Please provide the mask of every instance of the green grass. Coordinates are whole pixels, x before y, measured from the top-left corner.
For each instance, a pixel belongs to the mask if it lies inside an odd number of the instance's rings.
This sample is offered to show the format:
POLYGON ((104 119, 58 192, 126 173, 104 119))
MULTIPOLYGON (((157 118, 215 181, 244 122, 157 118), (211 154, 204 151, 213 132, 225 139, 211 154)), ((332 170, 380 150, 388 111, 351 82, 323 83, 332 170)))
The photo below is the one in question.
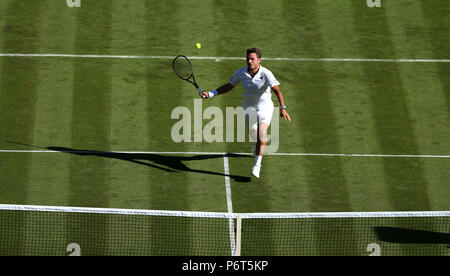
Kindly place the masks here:
MULTIPOLYGON (((111 151, 208 152, 250 152, 251 143, 176 143, 171 140, 171 130, 176 121, 170 118, 173 108, 185 106, 193 113, 196 93, 192 86, 176 78, 169 59, 112 59, 0 57, 0 150, 38 150, 26 145, 107 152, 102 154, 39 153, 0 153, 0 203, 67 206, 170 210, 227 212, 223 157, 219 156, 161 154, 106 154, 111 151)), ((382 1, 382 8, 368 8, 364 0, 269 1, 224 1, 82 0, 82 8, 67 8, 65 1, 38 0, 4 0, 0 5, 0 53, 52 53, 67 54, 173 56, 180 54, 191 56, 243 56, 246 48, 256 46, 262 49, 263 57, 419 59, 448 59, 450 51, 449 7, 444 0, 414 0, 382 1), (194 48, 197 41, 203 44, 201 49, 194 48)), ((450 155, 450 88, 450 63, 415 63, 262 61, 280 81, 292 122, 280 121, 280 152, 301 153, 349 153, 450 155)), ((264 156, 262 179, 249 178, 253 159, 248 157, 229 156, 233 212, 441 211, 450 209, 450 163, 448 158, 383 158, 275 156, 264 156)), ((202 89, 211 90, 227 82, 235 70, 246 65, 240 60, 193 60, 196 78, 202 89)), ((240 106, 240 87, 228 94, 203 102, 203 110, 210 107, 240 106)), ((350 244, 345 253, 366 254, 350 244)), ((100 223, 108 233, 108 219, 100 223)), ((312 253, 327 253, 319 248, 312 253)), ((112 251, 98 249, 105 254, 112 251)), ((20 221, 30 222, 24 216, 20 221)))

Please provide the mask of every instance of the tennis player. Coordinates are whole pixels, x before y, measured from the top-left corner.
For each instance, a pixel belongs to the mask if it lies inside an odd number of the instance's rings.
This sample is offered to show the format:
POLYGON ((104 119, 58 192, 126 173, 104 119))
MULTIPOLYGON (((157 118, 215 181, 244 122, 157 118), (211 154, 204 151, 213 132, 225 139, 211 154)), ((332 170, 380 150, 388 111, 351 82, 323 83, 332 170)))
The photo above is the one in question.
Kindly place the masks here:
POLYGON ((215 96, 224 94, 232 90, 240 82, 243 90, 242 101, 242 108, 247 111, 252 109, 256 114, 257 122, 250 126, 251 134, 253 138, 257 141, 255 147, 255 162, 252 168, 252 174, 259 179, 260 174, 262 158, 267 142, 267 132, 271 122, 274 109, 274 105, 272 98, 271 90, 274 92, 278 99, 280 106, 280 116, 289 121, 292 121, 286 110, 286 107, 282 93, 279 88, 280 83, 276 79, 271 71, 261 65, 261 50, 257 48, 248 48, 246 54, 246 58, 247 66, 236 71, 232 76, 229 82, 214 90, 210 91, 203 91, 199 93, 200 97, 205 98, 211 98, 215 96))

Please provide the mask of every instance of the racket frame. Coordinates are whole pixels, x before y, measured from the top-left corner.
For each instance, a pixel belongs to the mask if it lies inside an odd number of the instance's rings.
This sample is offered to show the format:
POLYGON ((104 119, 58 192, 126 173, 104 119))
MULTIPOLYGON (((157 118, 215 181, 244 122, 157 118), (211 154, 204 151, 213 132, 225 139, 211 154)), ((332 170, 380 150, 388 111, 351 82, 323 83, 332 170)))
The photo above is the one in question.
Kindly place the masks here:
POLYGON ((179 55, 175 57, 172 63, 172 67, 176 75, 181 79, 189 82, 195 86, 199 93, 203 92, 202 91, 199 87, 195 79, 193 67, 191 61, 186 56, 182 55, 179 55), (179 75, 175 69, 175 63, 178 58, 183 58, 188 61, 189 64, 191 69, 191 73, 188 78, 183 78, 183 77, 179 75), (192 80, 189 79, 193 78, 192 79, 192 80))

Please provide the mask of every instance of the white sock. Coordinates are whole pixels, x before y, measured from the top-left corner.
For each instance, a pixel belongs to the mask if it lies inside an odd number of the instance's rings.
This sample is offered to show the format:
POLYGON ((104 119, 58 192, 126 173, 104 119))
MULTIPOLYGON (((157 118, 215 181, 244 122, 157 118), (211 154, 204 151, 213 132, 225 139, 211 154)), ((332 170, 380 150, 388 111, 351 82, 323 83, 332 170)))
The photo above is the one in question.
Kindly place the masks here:
POLYGON ((262 158, 262 156, 259 156, 259 155, 255 157, 255 164, 253 165, 257 166, 261 166, 262 158))

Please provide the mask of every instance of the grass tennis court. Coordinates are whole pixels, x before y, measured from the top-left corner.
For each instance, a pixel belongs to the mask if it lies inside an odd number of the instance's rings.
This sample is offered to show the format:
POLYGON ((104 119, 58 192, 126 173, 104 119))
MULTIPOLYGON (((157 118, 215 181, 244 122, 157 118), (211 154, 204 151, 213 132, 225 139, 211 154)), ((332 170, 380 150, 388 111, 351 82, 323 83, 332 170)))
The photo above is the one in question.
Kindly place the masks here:
MULTIPOLYGON (((81 8, 69 8, 64 0, 3 0, 0 7, 0 204, 37 205, 212 212, 261 213, 288 212, 450 211, 450 30, 449 7, 444 0, 417 0, 381 1, 381 8, 368 8, 365 0, 227 1, 81 0, 81 8), (170 132, 177 120, 171 119, 171 112, 178 107, 185 107, 193 113, 197 92, 191 85, 178 79, 171 68, 171 57, 181 54, 191 57, 213 57, 192 59, 197 81, 203 90, 212 90, 227 82, 235 70, 245 66, 245 60, 213 58, 218 57, 245 57, 245 48, 258 47, 262 49, 263 65, 271 70, 280 82, 292 123, 280 119, 278 155, 265 155, 260 179, 252 178, 250 172, 254 158, 248 155, 228 155, 229 173, 225 172, 223 155, 210 153, 250 153, 251 142, 173 142, 170 132), (200 50, 194 46, 198 41, 203 45, 200 50), (61 56, 38 56, 53 53, 61 56)), ((241 104, 241 88, 237 87, 231 93, 202 102, 203 111, 210 107, 227 108, 241 104)), ((433 243, 439 254, 450 255, 448 237, 433 243)), ((406 255, 421 253, 410 244, 394 244, 406 255)), ((318 237, 314 251, 285 254, 326 254, 318 237)), ((366 255, 350 243, 343 254, 366 255)), ((448 234, 450 230, 431 227, 423 230, 448 234)), ((27 227, 19 227, 22 236, 27 236, 27 227)), ((180 232, 189 233, 190 227, 181 227, 180 232)), ((322 235, 311 227, 311 235, 322 235)), ((116 254, 130 254, 125 248, 116 254)), ((257 251, 246 251, 250 254, 265 254, 257 251)), ((203 119, 203 127, 211 120, 203 119)), ((106 221, 101 229, 109 229, 106 221)))

